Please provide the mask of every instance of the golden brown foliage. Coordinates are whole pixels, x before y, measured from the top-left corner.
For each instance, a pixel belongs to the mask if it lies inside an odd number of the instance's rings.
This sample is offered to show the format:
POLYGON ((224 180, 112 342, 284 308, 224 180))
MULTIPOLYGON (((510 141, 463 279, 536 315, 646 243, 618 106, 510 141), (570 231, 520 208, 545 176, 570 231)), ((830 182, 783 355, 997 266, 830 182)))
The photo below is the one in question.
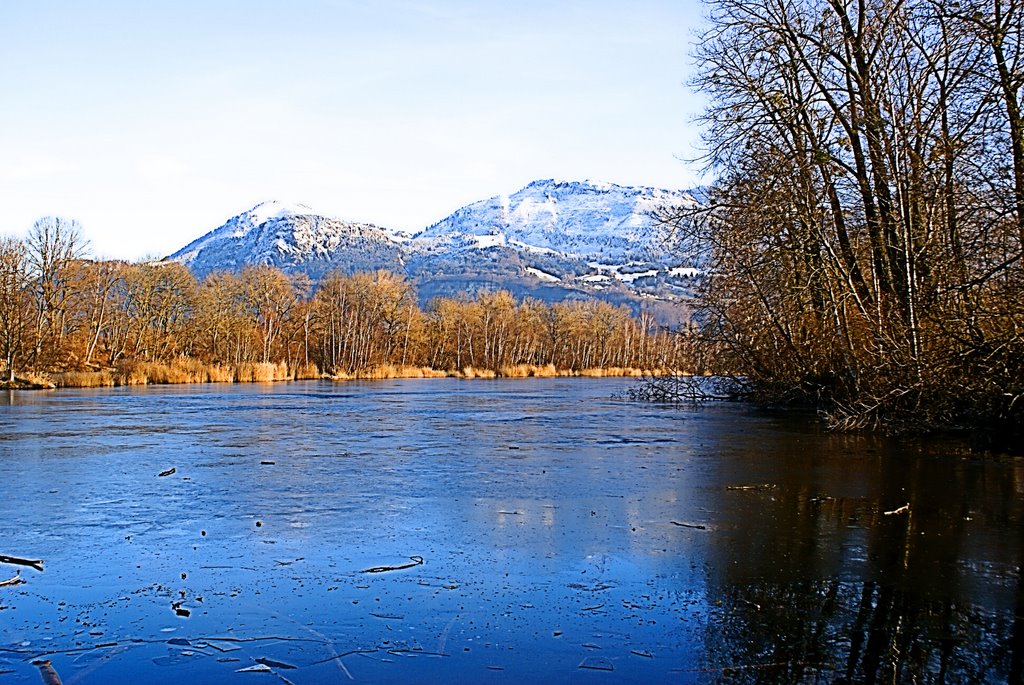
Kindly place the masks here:
POLYGON ((591 374, 630 375, 685 366, 679 338, 657 327, 650 317, 633 318, 627 309, 593 301, 549 305, 533 300, 518 302, 506 291, 484 293, 473 300, 437 299, 425 313, 418 305, 415 291, 402 277, 386 272, 326 276, 312 295, 307 280, 293 278, 270 266, 248 267, 237 274, 213 273, 200 283, 179 263, 134 263, 70 260, 56 269, 61 282, 60 311, 46 320, 41 343, 37 345, 35 323, 25 314, 34 311, 31 275, 21 265, 24 252, 16 240, 0 244, 0 325, 0 342, 6 357, 3 369, 47 373, 57 385, 78 387, 175 383, 254 382, 328 377, 370 379, 452 376, 471 378, 518 377, 591 374))
POLYGON ((1024 61, 1024 4, 1018 0, 968 0, 956 3, 874 0, 862 2, 710 0, 711 27, 697 49, 702 67, 697 83, 709 96, 707 123, 708 162, 719 178, 709 192, 709 206, 680 221, 708 250, 701 338, 717 369, 742 376, 748 389, 767 402, 805 402, 820 407, 835 426, 924 427, 989 424, 1024 427, 1024 147, 1020 68, 1024 61))

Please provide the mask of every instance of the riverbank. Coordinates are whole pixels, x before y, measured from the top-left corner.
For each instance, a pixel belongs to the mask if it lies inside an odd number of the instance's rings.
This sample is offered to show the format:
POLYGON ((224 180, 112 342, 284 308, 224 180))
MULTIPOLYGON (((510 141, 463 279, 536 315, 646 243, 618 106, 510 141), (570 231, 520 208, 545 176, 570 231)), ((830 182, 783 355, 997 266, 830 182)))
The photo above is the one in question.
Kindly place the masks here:
POLYGON ((280 363, 251 363, 207 365, 192 359, 181 359, 169 364, 149 362, 128 364, 113 368, 88 371, 72 371, 27 375, 12 383, 3 383, 0 387, 10 390, 25 390, 209 383, 259 383, 319 379, 340 381, 432 378, 493 379, 497 378, 612 377, 635 378, 670 375, 681 372, 668 369, 646 369, 615 367, 578 369, 561 369, 551 365, 518 365, 491 369, 468 366, 460 369, 435 369, 430 367, 381 365, 348 373, 326 374, 313 365, 293 367, 280 363))
POLYGON ((0 390, 31 390, 52 389, 57 386, 50 380, 37 377, 23 378, 25 377, 17 377, 13 380, 8 380, 0 381, 0 390))

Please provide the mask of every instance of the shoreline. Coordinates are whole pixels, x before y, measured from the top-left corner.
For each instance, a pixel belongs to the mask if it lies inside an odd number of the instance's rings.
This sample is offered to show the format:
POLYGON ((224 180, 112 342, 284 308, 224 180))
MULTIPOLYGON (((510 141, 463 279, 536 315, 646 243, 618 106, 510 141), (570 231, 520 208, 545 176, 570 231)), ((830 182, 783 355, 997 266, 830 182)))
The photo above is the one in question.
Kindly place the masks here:
POLYGON ((0 389, 9 391, 161 385, 183 385, 209 383, 269 383, 308 380, 351 381, 446 378, 481 379, 562 378, 578 377, 597 378, 637 378, 693 375, 683 370, 629 368, 617 367, 578 369, 558 369, 553 366, 520 365, 495 369, 485 369, 468 366, 461 369, 442 370, 425 367, 382 365, 350 373, 326 374, 309 367, 289 368, 282 364, 243 364, 230 367, 193 364, 184 365, 176 364, 170 365, 147 363, 128 369, 115 369, 32 374, 17 377, 14 382, 0 381, 0 389))

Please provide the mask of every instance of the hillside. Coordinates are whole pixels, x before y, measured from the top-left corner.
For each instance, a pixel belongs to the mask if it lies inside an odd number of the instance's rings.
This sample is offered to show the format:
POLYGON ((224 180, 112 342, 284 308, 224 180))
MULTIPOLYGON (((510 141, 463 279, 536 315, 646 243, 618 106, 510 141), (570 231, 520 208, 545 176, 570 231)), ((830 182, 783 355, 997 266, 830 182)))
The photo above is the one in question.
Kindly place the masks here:
POLYGON ((291 273, 305 273, 315 280, 333 269, 346 273, 383 269, 405 274, 416 286, 424 303, 437 296, 471 295, 486 290, 507 289, 520 297, 536 297, 547 302, 597 298, 651 312, 664 321, 684 318, 679 303, 686 300, 699 268, 692 247, 680 242, 671 227, 657 220, 656 215, 697 204, 691 192, 588 182, 539 180, 510 195, 499 195, 467 205, 410 237, 371 224, 355 223, 323 216, 306 206, 268 201, 240 214, 170 256, 201 276, 217 270, 237 270, 248 264, 269 264, 291 273))

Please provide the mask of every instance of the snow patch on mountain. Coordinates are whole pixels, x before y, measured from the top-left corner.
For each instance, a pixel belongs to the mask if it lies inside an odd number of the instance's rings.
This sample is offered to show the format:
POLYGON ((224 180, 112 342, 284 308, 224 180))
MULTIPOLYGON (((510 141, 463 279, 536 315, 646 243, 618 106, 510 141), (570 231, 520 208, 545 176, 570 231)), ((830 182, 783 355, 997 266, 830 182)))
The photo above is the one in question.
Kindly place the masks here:
POLYGON ((478 249, 486 249, 492 247, 501 246, 506 244, 505 236, 501 234, 488 234, 484 235, 479 235, 471 236, 478 249))
POLYGON ((263 202, 230 219, 224 224, 194 241, 168 258, 183 263, 201 276, 216 270, 236 270, 246 265, 268 264, 288 270, 301 270, 317 275, 333 267, 345 271, 400 267, 402 237, 371 224, 354 223, 323 216, 302 203, 263 202))
POLYGON ((632 283, 639 279, 646 278, 652 278, 658 276, 660 272, 658 269, 649 269, 647 270, 638 272, 622 273, 620 272, 616 273, 616 278, 621 281, 629 283, 632 283))
POLYGON ((656 219, 657 215, 671 213, 696 204, 696 200, 687 192, 641 187, 627 187, 610 183, 542 180, 533 182, 512 195, 500 195, 468 205, 414 236, 413 246, 422 249, 465 246, 483 249, 503 244, 535 251, 544 251, 581 258, 598 257, 620 261, 631 258, 660 259, 677 252, 679 245, 671 230, 656 219))
POLYGON ((545 282, 561 282, 560 278, 554 275, 533 267, 527 267, 526 272, 545 282))
POLYGON ((288 203, 277 201, 267 201, 259 204, 247 212, 251 218, 252 224, 259 225, 269 220, 293 216, 324 216, 313 211, 309 206, 299 203, 288 203))
POLYGON ((700 274, 700 269, 693 267, 677 267, 675 268, 669 269, 669 275, 673 277, 682 278, 697 278, 700 274))

